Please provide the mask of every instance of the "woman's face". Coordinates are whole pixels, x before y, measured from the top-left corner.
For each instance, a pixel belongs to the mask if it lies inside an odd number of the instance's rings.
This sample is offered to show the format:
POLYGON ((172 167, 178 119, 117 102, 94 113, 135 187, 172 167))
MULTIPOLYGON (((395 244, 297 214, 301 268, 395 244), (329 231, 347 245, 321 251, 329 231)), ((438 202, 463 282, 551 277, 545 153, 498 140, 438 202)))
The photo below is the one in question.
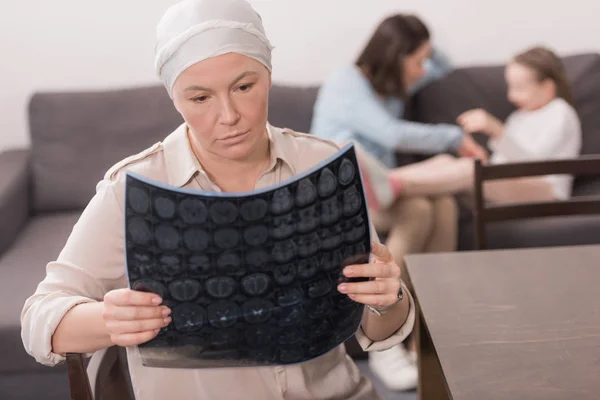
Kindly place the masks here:
POLYGON ((535 71, 531 68, 516 62, 510 62, 505 69, 505 78, 508 88, 507 96, 509 101, 514 104, 517 108, 530 111, 538 109, 542 107, 552 100, 555 96, 555 84, 551 79, 547 79, 541 82, 538 79, 535 71))
POLYGON ((426 41, 412 53, 404 57, 403 63, 404 81, 405 88, 409 88, 416 84, 418 81, 424 77, 426 73, 424 64, 427 59, 431 56, 432 48, 430 41, 426 41))
POLYGON ((180 74, 173 86, 173 100, 176 108, 183 117, 190 129, 190 139, 197 148, 223 158, 234 160, 242 160, 249 157, 257 146, 267 135, 266 129, 269 91, 271 86, 270 72, 260 63, 250 58, 234 53, 229 53, 196 63, 180 74))

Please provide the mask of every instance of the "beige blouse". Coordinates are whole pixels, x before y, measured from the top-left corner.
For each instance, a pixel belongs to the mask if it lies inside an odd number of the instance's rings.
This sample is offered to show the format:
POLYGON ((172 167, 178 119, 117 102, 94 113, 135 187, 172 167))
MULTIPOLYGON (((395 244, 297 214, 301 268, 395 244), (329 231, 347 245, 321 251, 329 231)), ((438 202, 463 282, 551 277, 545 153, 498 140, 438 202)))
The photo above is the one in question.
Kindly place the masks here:
MULTIPOLYGON (((34 295, 26 301, 22 314, 22 337, 26 351, 42 364, 55 365, 64 361, 64 357, 51 351, 51 338, 58 324, 69 309, 80 303, 102 301, 104 294, 111 290, 126 287, 124 240, 123 235, 125 171, 129 170, 154 180, 178 187, 220 191, 203 170, 191 149, 185 123, 163 141, 136 155, 123 160, 110 169, 97 187, 97 192, 79 219, 58 259, 47 264, 47 276, 39 285, 34 295)), ((379 399, 371 383, 360 375, 359 370, 341 345, 323 356, 299 365, 271 367, 204 369, 168 369, 143 367, 136 347, 127 348, 130 373, 137 400, 189 399, 231 400, 304 399, 379 399)), ((264 188, 303 172, 340 150, 335 143, 311 136, 268 126, 271 160, 270 166, 257 182, 256 188, 264 188)), ((356 334, 357 340, 365 350, 384 350, 402 342, 412 330, 415 318, 415 307, 409 293, 410 312, 406 323, 390 337, 380 342, 372 342, 360 328, 356 334)))

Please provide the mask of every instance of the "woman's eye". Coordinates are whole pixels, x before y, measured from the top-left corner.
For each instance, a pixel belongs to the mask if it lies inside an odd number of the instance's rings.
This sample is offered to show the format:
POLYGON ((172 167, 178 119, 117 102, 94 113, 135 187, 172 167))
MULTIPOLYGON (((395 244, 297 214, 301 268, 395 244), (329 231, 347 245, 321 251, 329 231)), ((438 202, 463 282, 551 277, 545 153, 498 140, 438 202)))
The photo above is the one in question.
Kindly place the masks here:
POLYGON ((198 103, 202 103, 208 100, 208 96, 200 96, 195 98, 194 97, 193 101, 198 103))
POLYGON ((242 91, 240 92, 245 92, 250 90, 251 89, 253 85, 251 84, 245 84, 247 85, 243 85, 239 86, 238 90, 242 91))

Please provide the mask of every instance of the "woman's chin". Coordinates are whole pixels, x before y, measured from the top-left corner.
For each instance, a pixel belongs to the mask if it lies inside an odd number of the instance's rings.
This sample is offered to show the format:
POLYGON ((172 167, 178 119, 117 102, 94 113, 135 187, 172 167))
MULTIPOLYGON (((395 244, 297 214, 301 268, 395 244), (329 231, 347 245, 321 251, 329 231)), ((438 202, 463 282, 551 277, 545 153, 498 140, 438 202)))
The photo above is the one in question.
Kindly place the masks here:
POLYGON ((232 160, 242 160, 248 157, 253 151, 253 143, 249 140, 245 140, 234 144, 221 145, 220 153, 226 158, 232 160))

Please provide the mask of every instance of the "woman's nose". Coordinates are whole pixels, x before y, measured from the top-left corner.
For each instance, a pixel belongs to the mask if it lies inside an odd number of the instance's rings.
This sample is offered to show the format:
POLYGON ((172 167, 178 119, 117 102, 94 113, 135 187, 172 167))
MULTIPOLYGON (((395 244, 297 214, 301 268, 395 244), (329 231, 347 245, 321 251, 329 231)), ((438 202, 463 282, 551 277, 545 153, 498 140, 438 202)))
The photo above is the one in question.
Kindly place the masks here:
POLYGON ((221 123, 225 125, 234 125, 240 120, 240 115, 233 100, 229 96, 222 101, 221 110, 221 123))

